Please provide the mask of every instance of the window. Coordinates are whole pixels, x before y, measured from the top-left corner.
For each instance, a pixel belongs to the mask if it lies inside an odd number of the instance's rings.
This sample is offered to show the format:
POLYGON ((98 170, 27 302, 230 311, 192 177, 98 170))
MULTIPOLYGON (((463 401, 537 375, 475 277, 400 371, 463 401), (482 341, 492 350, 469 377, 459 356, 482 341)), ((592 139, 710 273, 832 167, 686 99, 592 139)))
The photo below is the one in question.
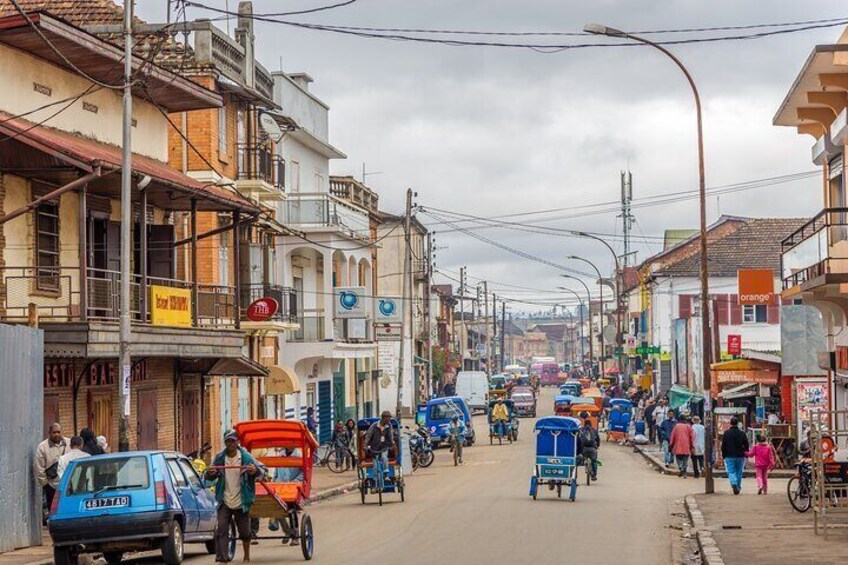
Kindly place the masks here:
POLYGON ((94 457, 77 462, 67 486, 67 495, 87 494, 106 487, 115 490, 126 490, 138 488, 148 488, 149 484, 148 459, 143 456, 133 456, 120 458, 106 458, 94 457))
POLYGON ((59 262, 60 247, 59 228, 59 204, 54 202, 38 205, 35 215, 36 245, 36 269, 37 273, 36 286, 37 290, 60 291, 59 262))
POLYGON ((294 192, 300 192, 300 166, 299 162, 292 161, 291 166, 291 190, 294 192))
POLYGON ((199 489, 203 488, 202 484, 194 468, 190 465, 188 461, 183 459, 178 460, 179 465, 188 481, 191 486, 199 489))
POLYGON ((218 141, 219 159, 224 160, 227 158, 227 146, 228 130, 227 107, 225 106, 218 109, 218 141))
POLYGON ((173 459, 167 459, 167 464, 169 468, 174 485, 178 488, 186 488, 188 484, 178 464, 177 460, 173 459))
POLYGON ((768 310, 767 305, 743 305, 743 324, 767 323, 768 319, 768 310))

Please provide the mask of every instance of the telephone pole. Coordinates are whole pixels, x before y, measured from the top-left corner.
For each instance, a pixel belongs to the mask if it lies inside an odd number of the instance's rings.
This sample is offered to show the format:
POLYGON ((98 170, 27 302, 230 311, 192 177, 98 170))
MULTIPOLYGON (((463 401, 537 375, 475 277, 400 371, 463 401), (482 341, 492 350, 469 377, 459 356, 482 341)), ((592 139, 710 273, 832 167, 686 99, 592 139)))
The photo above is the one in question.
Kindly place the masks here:
POLYGON ((401 331, 402 339, 400 347, 398 377, 396 412, 396 418, 400 420, 402 413, 402 406, 404 375, 405 350, 408 342, 411 342, 412 310, 411 305, 412 301, 410 279, 412 274, 411 269, 411 245, 410 240, 412 204, 413 191, 407 188, 404 230, 404 261, 402 285, 402 298, 403 318, 401 331))
POLYGON ((634 217, 631 212, 632 192, 632 173, 629 171, 621 171, 621 213, 619 216, 622 220, 623 224, 624 252, 624 266, 627 267, 630 263, 631 235, 632 224, 634 217))
MULTIPOLYGON (((495 366, 495 358, 497 355, 497 336, 499 335, 497 329, 497 301, 496 296, 493 292, 492 297, 492 329, 491 352, 492 365, 495 366)), ((499 370, 503 371, 502 355, 499 370)))
POLYGON ((467 324, 466 324, 464 303, 465 297, 466 266, 460 267, 460 287, 459 292, 461 316, 461 341, 460 345, 461 365, 461 370, 465 370, 465 359, 467 346, 468 336, 467 324))
POLYGON ((427 232, 427 249, 426 270, 425 311, 426 319, 428 354, 426 392, 428 396, 432 395, 433 387, 433 374, 432 367, 433 359, 432 355, 433 351, 432 296, 433 251, 432 232, 427 232))
MULTIPOLYGON (((504 343, 506 312, 506 302, 502 300, 501 305, 501 323, 500 344, 501 348, 500 355, 500 361, 501 371, 504 366, 504 357, 505 353, 504 348, 504 343)), ((495 318, 497 316, 492 316, 495 318)))
POLYGON ((131 238, 132 234, 132 205, 131 200, 132 178, 132 50, 133 46, 132 27, 134 0, 126 0, 124 4, 123 25, 124 47, 124 77, 123 100, 121 194, 121 251, 120 274, 119 359, 121 370, 118 380, 120 408, 118 448, 121 452, 129 451, 129 434, 130 394, 132 367, 130 347, 131 340, 130 261, 132 254, 131 238))
MULTIPOLYGON (((489 311, 489 301, 487 281, 483 280, 483 287, 484 308, 483 325, 483 331, 484 335, 488 335, 488 328, 487 330, 489 311)), ((491 344, 492 339, 487 338, 485 341, 485 351, 487 371, 488 374, 493 374, 492 369, 494 365, 493 358, 491 354, 491 344)))

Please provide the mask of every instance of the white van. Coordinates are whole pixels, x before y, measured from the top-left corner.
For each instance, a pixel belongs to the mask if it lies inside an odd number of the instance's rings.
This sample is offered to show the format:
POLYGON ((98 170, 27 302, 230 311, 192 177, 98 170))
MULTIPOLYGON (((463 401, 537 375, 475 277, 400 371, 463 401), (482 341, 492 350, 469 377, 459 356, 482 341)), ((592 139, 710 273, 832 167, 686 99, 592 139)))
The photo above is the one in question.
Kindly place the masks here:
POLYGON ((464 400, 470 411, 479 410, 488 411, 488 396, 489 388, 488 379, 485 372, 479 371, 463 371, 458 373, 456 380, 455 394, 464 400))

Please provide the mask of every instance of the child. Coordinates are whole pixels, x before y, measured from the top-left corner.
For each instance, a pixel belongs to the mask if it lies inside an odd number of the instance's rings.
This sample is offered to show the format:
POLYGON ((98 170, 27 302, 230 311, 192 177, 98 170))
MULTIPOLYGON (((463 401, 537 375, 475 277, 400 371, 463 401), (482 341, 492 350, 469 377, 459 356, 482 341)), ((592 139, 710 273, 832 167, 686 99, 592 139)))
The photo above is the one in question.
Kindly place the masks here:
POLYGON ((767 494, 768 486, 768 472, 776 466, 776 460, 773 447, 767 443, 766 438, 760 434, 756 434, 756 444, 751 450, 746 453, 746 457, 754 458, 754 461, 758 486, 758 494, 767 494))

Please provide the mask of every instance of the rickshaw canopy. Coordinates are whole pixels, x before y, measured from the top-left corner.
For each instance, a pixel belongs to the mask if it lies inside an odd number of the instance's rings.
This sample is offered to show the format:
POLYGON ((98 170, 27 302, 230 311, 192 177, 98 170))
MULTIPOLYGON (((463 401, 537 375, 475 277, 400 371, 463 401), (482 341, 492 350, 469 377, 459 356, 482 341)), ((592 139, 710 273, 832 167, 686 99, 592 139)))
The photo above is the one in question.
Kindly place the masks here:
POLYGON ((547 416, 537 420, 534 429, 538 431, 542 431, 555 432, 555 431, 576 432, 580 429, 582 425, 579 419, 573 417, 555 416, 547 416))
POLYGON ((613 407, 617 406, 623 409, 632 409, 633 405, 631 401, 626 399, 619 398, 615 398, 610 400, 610 406, 613 407))
POLYGON ((557 395, 554 400, 555 404, 573 404, 578 397, 570 395, 557 395))
POLYGON ((318 443, 305 425, 299 421, 287 420, 251 420, 238 423, 233 427, 239 436, 239 443, 248 451, 261 448, 300 448, 304 453, 309 452, 310 454, 318 447, 318 443))

